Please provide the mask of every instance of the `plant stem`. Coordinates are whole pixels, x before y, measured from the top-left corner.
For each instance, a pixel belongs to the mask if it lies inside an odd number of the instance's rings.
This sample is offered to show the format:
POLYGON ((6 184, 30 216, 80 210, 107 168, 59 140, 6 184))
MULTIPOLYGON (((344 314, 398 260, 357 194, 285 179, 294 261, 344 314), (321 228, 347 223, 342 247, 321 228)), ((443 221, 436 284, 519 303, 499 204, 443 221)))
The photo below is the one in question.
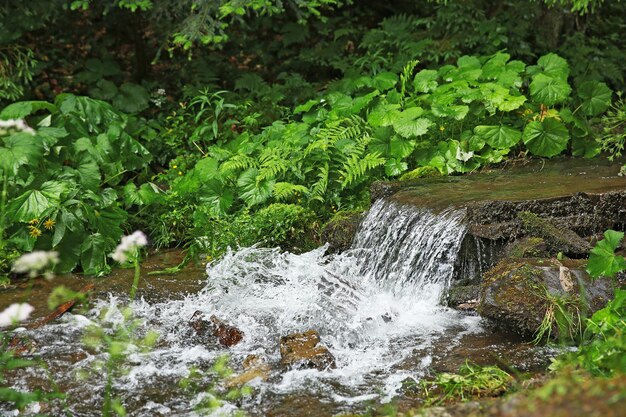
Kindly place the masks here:
POLYGON ((102 412, 102 417, 111 417, 111 399, 113 380, 113 375, 112 377, 113 369, 113 362, 110 356, 107 362, 106 366, 107 374, 107 379, 105 387, 104 402, 102 412))
POLYGON ((0 251, 4 248, 5 244, 4 239, 5 228, 6 210, 6 206, 8 195, 8 174, 5 172, 3 172, 3 180, 2 193, 0 199, 0 251))
POLYGON ((140 276, 140 274, 139 253, 137 253, 135 257, 133 262, 134 266, 134 278, 130 293, 130 299, 134 301, 138 287, 140 276))

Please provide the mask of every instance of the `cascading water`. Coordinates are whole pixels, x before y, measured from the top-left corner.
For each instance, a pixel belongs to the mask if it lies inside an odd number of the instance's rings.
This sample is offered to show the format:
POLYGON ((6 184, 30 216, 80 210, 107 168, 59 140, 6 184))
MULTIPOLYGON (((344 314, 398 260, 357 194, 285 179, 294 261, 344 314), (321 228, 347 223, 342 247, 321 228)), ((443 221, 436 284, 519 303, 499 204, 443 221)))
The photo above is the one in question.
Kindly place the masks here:
MULTIPOLYGON (((334 256, 325 256, 323 248, 299 255, 281 252, 277 249, 249 248, 227 253, 223 259, 207 267, 208 284, 202 291, 181 300, 149 304, 142 300, 132 304, 136 314, 161 335, 162 339, 157 348, 148 354, 134 354, 131 358, 135 365, 119 382, 120 397, 137 404, 134 415, 186 415, 190 407, 180 399, 146 395, 143 403, 136 398, 188 375, 190 366, 209 363, 224 353, 229 353, 235 368, 247 354, 262 356, 270 364, 280 360, 278 349, 280 337, 290 333, 315 329, 336 359, 337 368, 325 371, 311 370, 292 370, 277 374, 267 382, 254 381, 257 393, 243 408, 262 415, 268 408, 265 399, 303 393, 337 404, 338 410, 375 397, 379 402, 391 399, 405 378, 419 379, 427 372, 436 342, 445 335, 448 347, 466 333, 480 331, 477 317, 465 316, 441 306, 439 302, 450 282, 456 257, 465 233, 463 210, 450 210, 435 214, 427 210, 379 200, 373 206, 361 225, 350 251, 334 256), (194 339, 188 321, 197 310, 221 318, 246 333, 243 342, 228 350, 209 347, 194 339)), ((81 316, 67 315, 62 323, 47 326, 47 331, 58 336, 49 344, 64 344, 91 320, 81 316)), ((98 303, 92 315, 107 307, 106 321, 120 320, 117 297, 98 303)), ((95 356, 91 355, 74 365, 77 370, 91 366, 95 356)), ((75 409, 75 415, 98 415, 83 411, 75 409)))

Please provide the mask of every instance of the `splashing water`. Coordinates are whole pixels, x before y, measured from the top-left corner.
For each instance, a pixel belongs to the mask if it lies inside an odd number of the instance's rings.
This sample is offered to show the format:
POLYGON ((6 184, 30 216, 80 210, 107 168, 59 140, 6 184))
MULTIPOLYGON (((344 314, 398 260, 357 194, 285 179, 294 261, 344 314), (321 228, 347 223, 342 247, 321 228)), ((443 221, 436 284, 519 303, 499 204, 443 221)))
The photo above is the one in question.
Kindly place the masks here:
MULTIPOLYGON (((449 210, 436 215, 427 210, 379 200, 373 206, 361 225, 351 250, 339 255, 326 257, 324 247, 299 255, 281 252, 277 249, 247 248, 235 252, 229 251, 222 260, 207 267, 208 283, 203 290, 182 300, 150 304, 142 300, 133 303, 136 314, 159 332, 164 340, 151 354, 132 357, 138 363, 119 385, 131 393, 151 384, 158 386, 163 379, 173 381, 187 375, 191 365, 212 361, 224 351, 194 342, 188 322, 195 310, 214 315, 244 331, 244 341, 227 351, 236 365, 248 354, 261 355, 273 364, 281 359, 278 350, 280 336, 315 328, 336 359, 337 368, 329 371, 291 370, 265 383, 255 383, 258 389, 252 409, 263 403, 263 398, 303 392, 347 406, 373 398, 382 401, 391 399, 405 379, 422 377, 431 363, 433 344, 442 336, 453 334, 452 343, 463 335, 480 330, 478 318, 462 315, 439 304, 452 278, 454 263, 466 230, 463 210, 449 210), (424 352, 417 362, 414 352, 424 352)), ((148 403, 135 415, 149 415, 156 405, 173 411, 178 408, 171 402, 162 404, 148 403)), ((76 328, 77 316, 70 316, 65 323, 52 326, 57 334, 76 328)), ((113 297, 96 306, 114 311, 118 300, 113 297)))

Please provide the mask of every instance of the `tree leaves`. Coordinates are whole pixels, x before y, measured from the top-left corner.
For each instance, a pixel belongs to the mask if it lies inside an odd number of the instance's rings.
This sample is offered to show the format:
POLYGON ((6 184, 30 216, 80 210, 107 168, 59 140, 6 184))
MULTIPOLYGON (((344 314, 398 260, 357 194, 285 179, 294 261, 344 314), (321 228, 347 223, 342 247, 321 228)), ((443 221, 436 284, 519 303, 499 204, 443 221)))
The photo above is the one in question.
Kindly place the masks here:
POLYGON ((624 233, 611 230, 607 230, 604 234, 605 238, 597 243, 595 247, 591 251, 586 269, 593 278, 597 278, 601 276, 613 277, 617 273, 626 269, 626 260, 623 256, 617 255, 613 252, 620 246, 620 243, 624 237, 624 233))
POLYGON ((528 123, 525 128, 522 137, 523 141, 530 152, 537 156, 550 157, 557 155, 566 149, 569 139, 569 133, 567 129, 558 119, 548 118, 542 121, 535 121, 528 123))

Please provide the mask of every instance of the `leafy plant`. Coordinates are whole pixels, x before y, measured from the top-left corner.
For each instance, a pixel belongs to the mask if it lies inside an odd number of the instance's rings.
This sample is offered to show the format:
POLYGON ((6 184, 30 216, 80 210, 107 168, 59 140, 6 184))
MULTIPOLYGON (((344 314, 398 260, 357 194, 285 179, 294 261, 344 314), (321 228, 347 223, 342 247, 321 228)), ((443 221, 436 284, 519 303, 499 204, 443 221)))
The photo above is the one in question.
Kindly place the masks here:
POLYGON ((37 130, 4 133, 0 150, 0 165, 7 194, 6 204, 2 206, 2 218, 5 225, 4 232, 9 246, 25 252, 35 249, 56 250, 61 254, 61 261, 57 266, 57 272, 72 271, 78 264, 86 274, 104 274, 110 269, 107 257, 123 232, 122 228, 128 217, 122 198, 130 192, 126 199, 133 207, 149 203, 158 195, 158 188, 144 185, 139 193, 129 187, 135 177, 144 171, 150 159, 148 151, 128 133, 128 118, 103 102, 84 97, 61 94, 54 103, 35 101, 15 103, 5 108, 0 115, 2 119, 20 119, 29 116, 37 125, 37 130))

